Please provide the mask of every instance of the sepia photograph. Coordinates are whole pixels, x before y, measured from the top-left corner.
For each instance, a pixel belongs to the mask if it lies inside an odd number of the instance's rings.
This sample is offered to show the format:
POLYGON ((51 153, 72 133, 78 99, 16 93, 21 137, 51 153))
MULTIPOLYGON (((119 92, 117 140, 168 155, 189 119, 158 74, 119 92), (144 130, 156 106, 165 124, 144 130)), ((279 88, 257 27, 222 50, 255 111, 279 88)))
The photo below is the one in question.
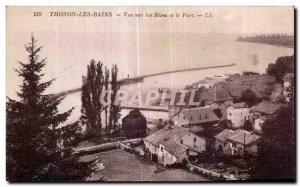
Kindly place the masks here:
POLYGON ((215 182, 296 182, 296 124, 295 79, 296 75, 295 54, 295 7, 290 6, 133 6, 6 6, 6 180, 10 183, 32 182, 37 183, 94 182, 99 183, 122 182, 130 183, 141 182, 184 182, 188 183, 215 182))

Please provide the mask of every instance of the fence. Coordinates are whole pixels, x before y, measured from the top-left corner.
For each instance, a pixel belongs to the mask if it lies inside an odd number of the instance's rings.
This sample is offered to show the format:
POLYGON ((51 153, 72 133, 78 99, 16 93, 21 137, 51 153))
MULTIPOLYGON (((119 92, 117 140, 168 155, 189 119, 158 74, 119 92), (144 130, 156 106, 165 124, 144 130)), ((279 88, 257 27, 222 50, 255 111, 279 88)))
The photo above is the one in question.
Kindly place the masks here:
POLYGON ((124 151, 125 150, 132 150, 132 148, 128 146, 123 143, 120 142, 119 145, 120 150, 124 151))
POLYGON ((121 147, 121 143, 123 146, 127 146, 124 144, 129 143, 136 143, 141 141, 143 139, 139 138, 136 138, 138 139, 132 139, 121 141, 114 142, 110 143, 101 144, 99 145, 86 147, 80 148, 76 148, 75 151, 76 154, 88 154, 86 153, 92 154, 90 153, 104 152, 109 150, 118 149, 121 147))
POLYGON ((194 171, 195 170, 201 173, 202 174, 210 175, 210 176, 218 178, 222 178, 222 177, 226 180, 237 180, 235 177, 231 176, 223 175, 219 173, 215 172, 202 168, 198 166, 196 166, 192 164, 189 164, 187 165, 190 171, 194 171))

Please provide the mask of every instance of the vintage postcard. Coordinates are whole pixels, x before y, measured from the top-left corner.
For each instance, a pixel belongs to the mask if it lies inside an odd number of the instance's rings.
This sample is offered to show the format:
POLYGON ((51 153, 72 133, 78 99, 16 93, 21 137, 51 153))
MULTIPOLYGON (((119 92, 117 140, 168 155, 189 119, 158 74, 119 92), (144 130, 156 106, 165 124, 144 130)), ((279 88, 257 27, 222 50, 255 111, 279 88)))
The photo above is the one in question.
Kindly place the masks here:
POLYGON ((294 93, 295 71, 295 32, 295 7, 79 7, 71 7, 7 6, 6 11, 7 54, 6 69, 6 180, 10 182, 143 182, 260 181, 273 181, 282 180, 292 182, 296 180, 295 131, 295 97, 294 93))

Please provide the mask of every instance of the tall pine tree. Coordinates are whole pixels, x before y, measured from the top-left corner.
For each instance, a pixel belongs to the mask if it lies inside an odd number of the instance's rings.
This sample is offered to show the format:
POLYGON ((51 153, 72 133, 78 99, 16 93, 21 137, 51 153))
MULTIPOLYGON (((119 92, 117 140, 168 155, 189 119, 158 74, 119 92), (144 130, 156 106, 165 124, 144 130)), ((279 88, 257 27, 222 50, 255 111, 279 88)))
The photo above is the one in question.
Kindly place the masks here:
POLYGON ((46 89, 50 86, 53 81, 41 82, 43 76, 42 69, 46 64, 46 59, 40 60, 38 55, 42 48, 36 46, 36 41, 32 35, 30 43, 24 46, 28 54, 28 63, 19 62, 21 67, 17 71, 19 76, 23 79, 23 83, 20 87, 20 91, 16 93, 20 99, 19 101, 7 98, 7 107, 6 111, 7 115, 7 180, 15 182, 49 182, 84 181, 89 177, 94 170, 95 166, 94 162, 89 162, 85 163, 79 161, 79 157, 73 153, 73 147, 79 128, 77 123, 70 124, 62 128, 58 127, 65 123, 73 109, 60 113, 57 108, 63 98, 56 96, 43 94, 46 89))

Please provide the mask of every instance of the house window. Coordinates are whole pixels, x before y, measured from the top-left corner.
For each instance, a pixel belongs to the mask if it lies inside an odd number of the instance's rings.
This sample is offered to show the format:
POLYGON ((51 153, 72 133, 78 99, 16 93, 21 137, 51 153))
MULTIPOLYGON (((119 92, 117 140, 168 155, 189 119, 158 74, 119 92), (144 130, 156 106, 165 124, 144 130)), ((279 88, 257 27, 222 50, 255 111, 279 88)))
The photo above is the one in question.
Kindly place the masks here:
POLYGON ((232 113, 229 113, 229 116, 232 116, 232 113))
POLYGON ((162 153, 164 150, 162 146, 161 149, 162 153))
POLYGON ((232 143, 232 146, 236 148, 236 143, 232 143))
POLYGON ((181 139, 180 143, 183 144, 183 139, 181 139))
POLYGON ((196 142, 196 137, 194 137, 194 142, 196 142))

